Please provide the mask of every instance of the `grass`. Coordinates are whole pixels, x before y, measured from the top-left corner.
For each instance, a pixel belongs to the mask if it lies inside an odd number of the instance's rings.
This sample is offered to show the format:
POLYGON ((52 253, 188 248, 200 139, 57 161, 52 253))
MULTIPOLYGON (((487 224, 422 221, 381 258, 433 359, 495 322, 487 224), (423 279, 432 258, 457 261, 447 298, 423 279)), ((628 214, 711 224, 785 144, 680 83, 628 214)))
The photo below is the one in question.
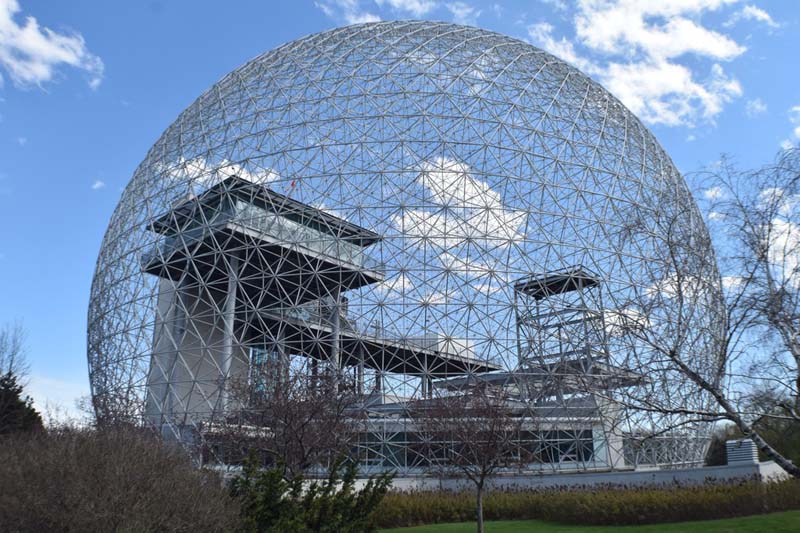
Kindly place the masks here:
MULTIPOLYGON (((546 533, 554 532, 559 533, 581 533, 628 532, 693 532, 712 533, 735 532, 800 532, 800 511, 789 511, 760 515, 718 520, 655 524, 643 526, 581 526, 557 524, 534 520, 504 521, 486 521, 486 533, 523 533, 527 532, 546 533)), ((381 533, 472 533, 476 527, 474 522, 466 522, 381 530, 381 533)))

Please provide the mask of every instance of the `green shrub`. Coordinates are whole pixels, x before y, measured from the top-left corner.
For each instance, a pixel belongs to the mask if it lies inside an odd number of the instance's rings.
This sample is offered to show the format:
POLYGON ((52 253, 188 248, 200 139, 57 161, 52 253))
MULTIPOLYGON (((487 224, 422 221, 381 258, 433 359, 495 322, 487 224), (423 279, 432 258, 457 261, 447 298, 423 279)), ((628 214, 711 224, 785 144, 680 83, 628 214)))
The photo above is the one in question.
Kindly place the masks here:
POLYGON ((242 475, 234 479, 231 485, 231 494, 241 502, 242 510, 243 530, 250 532, 308 532, 355 533, 370 532, 376 530, 373 518, 374 512, 387 492, 393 477, 387 474, 369 479, 364 487, 359 490, 355 489, 357 466, 351 463, 344 467, 342 460, 338 461, 331 467, 329 477, 322 482, 311 482, 304 490, 301 476, 286 481, 283 476, 283 469, 262 470, 257 459, 252 455, 245 466, 242 475))
MULTIPOLYGON (((750 481, 722 484, 709 483, 704 486, 632 488, 613 487, 560 490, 514 491, 510 490, 489 492, 485 500, 485 518, 492 520, 535 519, 579 525, 621 525, 716 519, 795 509, 800 509, 800 480, 791 480, 779 483, 765 483, 750 481)), ((389 493, 381 503, 376 514, 378 526, 384 528, 474 520, 474 496, 472 492, 419 491, 389 493)))

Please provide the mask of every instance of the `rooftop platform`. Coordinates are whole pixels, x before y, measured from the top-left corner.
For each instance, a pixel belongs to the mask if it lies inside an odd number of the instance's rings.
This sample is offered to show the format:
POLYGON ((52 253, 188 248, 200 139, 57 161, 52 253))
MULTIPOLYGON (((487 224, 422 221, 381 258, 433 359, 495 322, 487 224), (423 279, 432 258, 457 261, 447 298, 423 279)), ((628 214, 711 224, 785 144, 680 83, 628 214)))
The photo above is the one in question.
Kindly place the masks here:
MULTIPOLYGON (((449 376, 490 372, 500 370, 501 366, 466 355, 436 349, 432 344, 410 337, 388 338, 346 326, 341 328, 339 335, 341 362, 343 366, 357 366, 363 357, 365 367, 387 373, 443 378, 449 376)), ((333 330, 326 322, 307 318, 296 310, 262 310, 257 316, 258 323, 251 328, 254 338, 248 340, 253 343, 267 330, 277 330, 279 324, 283 325, 283 346, 288 354, 305 356, 320 360, 330 360, 333 330)))
POLYGON ((549 272, 543 275, 535 275, 527 276, 515 282, 514 288, 516 292, 532 297, 536 300, 540 300, 558 294, 579 290, 596 286, 600 284, 600 280, 598 276, 589 270, 579 265, 568 269, 549 272))
POLYGON ((182 232, 198 220, 206 221, 213 219, 214 212, 225 210, 238 200, 266 212, 275 214, 304 226, 363 247, 373 244, 381 240, 380 235, 321 210, 269 189, 266 185, 252 182, 234 175, 229 177, 206 190, 198 196, 188 198, 151 223, 151 231, 164 234, 174 234, 182 232))
MULTIPOLYGON (((558 420, 571 420, 582 419, 594 421, 598 419, 599 415, 598 408, 593 398, 588 396, 568 398, 560 402, 548 401, 534 403, 506 397, 497 400, 498 404, 503 406, 509 414, 515 414, 530 417, 531 423, 539 428, 558 420)), ((427 409, 434 409, 441 405, 441 398, 431 398, 415 399, 401 398, 393 402, 373 403, 365 402, 363 406, 368 408, 372 417, 406 416, 414 412, 423 412, 427 409)))
POLYGON ((243 179, 231 177, 213 187, 198 197, 186 200, 152 223, 151 230, 164 235, 161 241, 141 256, 142 271, 164 278, 179 279, 186 275, 201 280, 206 286, 223 286, 230 274, 229 266, 234 257, 239 258, 240 270, 237 274, 242 289, 251 300, 290 301, 297 304, 316 299, 336 291, 345 291, 384 280, 383 266, 365 252, 365 248, 380 240, 380 235, 243 179))
POLYGON ((569 393, 591 392, 593 390, 609 390, 633 386, 645 382, 645 376, 593 358, 581 357, 538 365, 530 364, 512 371, 495 372, 469 376, 461 376, 433 382, 434 387, 449 390, 464 390, 483 384, 491 386, 525 388, 539 390, 557 386, 562 392, 569 393))

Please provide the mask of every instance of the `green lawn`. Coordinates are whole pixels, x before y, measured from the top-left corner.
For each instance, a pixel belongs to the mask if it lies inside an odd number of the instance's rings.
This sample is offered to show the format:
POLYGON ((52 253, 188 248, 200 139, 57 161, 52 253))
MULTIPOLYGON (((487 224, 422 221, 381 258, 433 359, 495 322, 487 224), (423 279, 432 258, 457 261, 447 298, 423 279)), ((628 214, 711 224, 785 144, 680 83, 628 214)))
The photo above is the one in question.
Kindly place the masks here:
MULTIPOLYGON (((577 526, 556 524, 533 520, 527 521, 492 521, 486 523, 486 533, 497 533, 554 532, 562 533, 581 532, 596 533, 625 531, 638 532, 696 532, 711 533, 734 532, 800 532, 800 511, 784 512, 721 520, 688 522, 642 526, 611 527, 607 526, 577 526)), ((475 523, 444 524, 384 530, 380 533, 470 533, 475 531, 475 523)))

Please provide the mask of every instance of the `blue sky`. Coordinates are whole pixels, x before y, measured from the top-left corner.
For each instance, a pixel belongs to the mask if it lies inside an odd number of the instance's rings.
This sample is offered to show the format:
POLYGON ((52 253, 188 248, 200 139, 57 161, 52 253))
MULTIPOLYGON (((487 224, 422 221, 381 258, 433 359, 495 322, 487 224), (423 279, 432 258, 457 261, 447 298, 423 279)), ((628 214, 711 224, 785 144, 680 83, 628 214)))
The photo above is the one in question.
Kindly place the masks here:
POLYGON ((800 49, 800 3, 783 0, 580 0, 476 1, 401 0, 233 1, 223 3, 197 0, 132 2, 0 0, 0 313, 0 324, 21 321, 26 326, 32 371, 29 389, 40 408, 47 402, 73 410, 75 397, 88 393, 85 332, 89 288, 101 239, 121 191, 151 144, 185 107, 222 76, 251 58, 290 40, 340 25, 379 19, 429 18, 475 25, 523 39, 557 54, 596 78, 646 122, 683 172, 699 170, 728 153, 743 166, 755 166, 771 160, 782 146, 800 141, 800 71, 796 52, 800 49))

